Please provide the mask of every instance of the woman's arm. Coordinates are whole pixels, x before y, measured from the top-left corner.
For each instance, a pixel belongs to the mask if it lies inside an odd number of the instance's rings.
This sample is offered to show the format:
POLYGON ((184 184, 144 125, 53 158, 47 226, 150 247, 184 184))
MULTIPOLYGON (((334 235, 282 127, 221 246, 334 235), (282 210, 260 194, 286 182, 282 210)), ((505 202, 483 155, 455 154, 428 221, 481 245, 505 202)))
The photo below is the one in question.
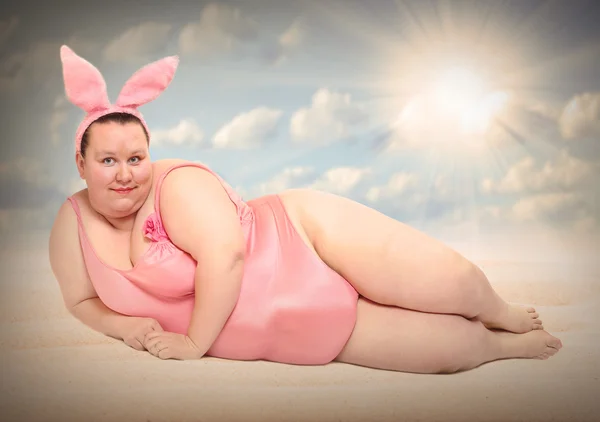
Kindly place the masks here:
POLYGON ((58 282, 66 308, 71 314, 87 326, 110 337, 123 340, 121 329, 125 320, 130 317, 113 312, 101 302, 92 284, 86 269, 79 241, 76 215, 69 202, 65 202, 59 210, 51 231, 49 242, 49 257, 52 270, 58 282))
POLYGON ((160 210, 165 230, 174 244, 191 255, 198 263, 195 275, 195 304, 188 332, 188 336, 203 355, 208 351, 218 336, 237 303, 241 286, 245 248, 244 237, 235 206, 218 179, 208 171, 195 167, 182 167, 171 172, 164 180, 161 191, 160 210))
POLYGON ((79 242, 76 214, 69 203, 65 202, 61 207, 59 211, 50 234, 49 247, 49 256, 52 269, 60 287, 65 305, 70 314, 88 327, 103 334, 122 341, 127 345, 137 350, 146 350, 143 344, 146 333, 162 331, 160 324, 152 318, 136 317, 121 314, 112 310, 105 305, 98 296, 88 274, 79 242))
POLYGON ((122 329, 131 317, 117 313, 107 307, 98 297, 85 299, 69 309, 70 313, 87 326, 96 331, 119 340, 124 340, 124 335, 122 329))

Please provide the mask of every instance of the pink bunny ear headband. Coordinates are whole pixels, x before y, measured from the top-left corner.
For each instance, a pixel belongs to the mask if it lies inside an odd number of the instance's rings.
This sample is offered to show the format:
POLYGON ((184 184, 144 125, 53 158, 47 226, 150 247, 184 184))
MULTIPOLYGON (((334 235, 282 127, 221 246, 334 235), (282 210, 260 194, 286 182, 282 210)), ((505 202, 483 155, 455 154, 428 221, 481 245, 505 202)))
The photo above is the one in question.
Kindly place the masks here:
POLYGON ((178 56, 170 56, 149 64, 138 70, 124 85, 115 104, 110 104, 107 93, 105 81, 97 68, 87 61, 77 55, 68 47, 63 45, 60 50, 66 94, 69 100, 87 113, 76 132, 75 143, 76 152, 80 151, 81 141, 84 131, 97 119, 108 114, 117 112, 131 114, 140 120, 149 136, 150 132, 141 114, 136 108, 155 99, 167 88, 173 78, 179 62, 178 56))

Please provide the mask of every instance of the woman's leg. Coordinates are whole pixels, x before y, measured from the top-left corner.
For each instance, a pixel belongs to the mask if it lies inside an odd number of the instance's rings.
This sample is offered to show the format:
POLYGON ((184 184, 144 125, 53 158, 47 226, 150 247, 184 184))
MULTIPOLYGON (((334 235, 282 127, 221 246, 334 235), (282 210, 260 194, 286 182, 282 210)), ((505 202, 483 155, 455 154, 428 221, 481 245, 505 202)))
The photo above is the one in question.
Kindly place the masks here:
POLYGON ((543 328, 535 309, 509 305, 495 292, 482 271, 467 259, 441 242, 421 232, 364 205, 342 197, 312 190, 291 190, 280 194, 292 219, 300 222, 319 256, 332 268, 348 280, 361 295, 375 302, 430 313, 455 314, 477 319, 490 328, 499 328, 514 332, 521 333, 543 328))
POLYGON ((488 329, 479 321, 469 320, 461 316, 425 313, 389 306, 377 304, 364 298, 359 298, 356 326, 349 340, 336 361, 375 368, 416 373, 450 373, 472 369, 486 362, 510 358, 527 358, 546 359, 556 353, 562 346, 561 341, 541 329, 522 334, 516 334, 503 331, 496 332, 488 329))

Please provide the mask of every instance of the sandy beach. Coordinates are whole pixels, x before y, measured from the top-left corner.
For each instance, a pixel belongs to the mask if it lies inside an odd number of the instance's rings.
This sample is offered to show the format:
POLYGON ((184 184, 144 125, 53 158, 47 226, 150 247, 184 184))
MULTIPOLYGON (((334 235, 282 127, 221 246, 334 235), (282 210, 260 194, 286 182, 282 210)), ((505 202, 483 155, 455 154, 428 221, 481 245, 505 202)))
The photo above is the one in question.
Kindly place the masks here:
POLYGON ((446 375, 428 375, 390 372, 335 363, 320 367, 303 367, 264 362, 239 362, 208 358, 197 361, 163 361, 145 352, 135 351, 121 342, 92 331, 69 315, 63 307, 61 295, 47 262, 46 250, 5 251, 2 255, 2 288, 1 325, 2 381, 0 404, 3 421, 237 421, 528 421, 596 421, 600 412, 600 349, 598 345, 600 333, 600 272, 597 267, 486 261, 477 263, 482 267, 499 293, 507 300, 536 306, 546 330, 563 340, 563 349, 549 360, 509 360, 492 362, 470 371, 446 375))

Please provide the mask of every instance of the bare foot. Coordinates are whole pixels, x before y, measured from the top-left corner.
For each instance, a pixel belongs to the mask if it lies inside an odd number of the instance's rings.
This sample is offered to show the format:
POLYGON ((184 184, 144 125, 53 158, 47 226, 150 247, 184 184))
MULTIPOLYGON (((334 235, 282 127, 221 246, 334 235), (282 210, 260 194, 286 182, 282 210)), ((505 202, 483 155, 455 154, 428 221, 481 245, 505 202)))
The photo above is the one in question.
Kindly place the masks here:
POLYGON ((535 330, 543 330, 542 321, 538 319, 539 315, 533 307, 525 307, 511 304, 507 304, 506 308, 495 317, 488 321, 480 321, 489 329, 500 329, 520 334, 535 330))
POLYGON ((527 333, 518 335, 505 332, 497 332, 500 343, 501 354, 503 358, 530 358, 544 360, 557 353, 562 347, 562 341, 543 330, 535 330, 527 333))

